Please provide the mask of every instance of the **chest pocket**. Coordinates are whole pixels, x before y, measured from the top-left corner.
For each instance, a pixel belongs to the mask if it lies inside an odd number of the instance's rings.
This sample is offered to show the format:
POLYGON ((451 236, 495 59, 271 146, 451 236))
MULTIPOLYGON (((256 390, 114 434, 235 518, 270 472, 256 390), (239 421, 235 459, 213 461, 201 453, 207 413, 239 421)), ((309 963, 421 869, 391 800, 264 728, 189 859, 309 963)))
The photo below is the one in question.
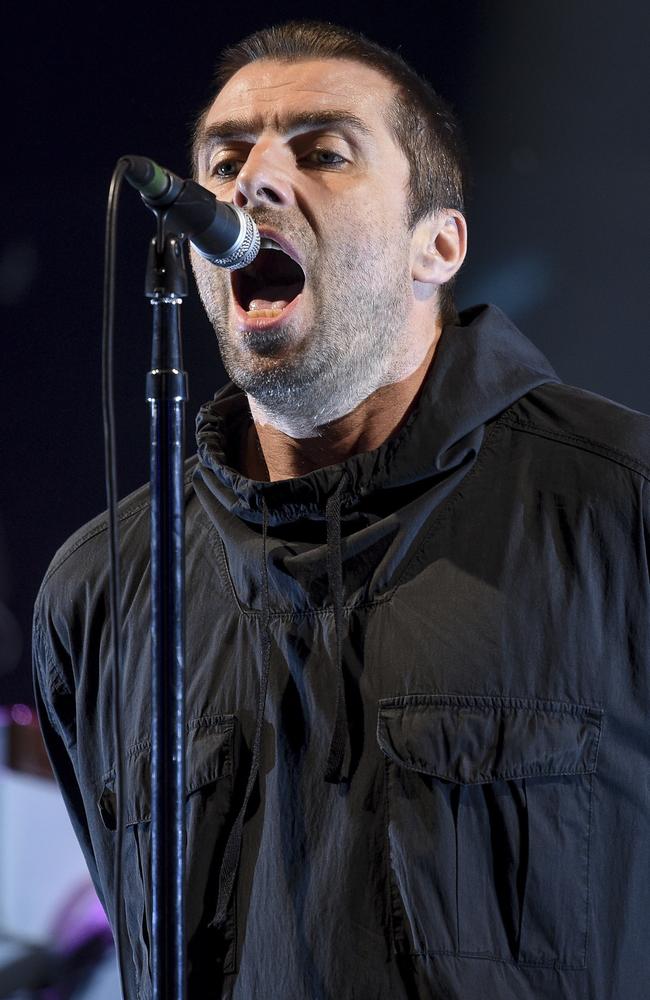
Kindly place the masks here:
MULTIPOLYGON (((219 867, 232 814, 232 788, 234 777, 234 734, 236 719, 231 715, 202 717, 189 721, 186 726, 186 927, 188 945, 188 989, 197 988, 209 975, 209 981, 217 983, 221 973, 230 971, 234 962, 235 920, 234 893, 226 923, 219 929, 208 926, 216 909, 219 867)), ((147 739, 130 747, 126 756, 123 878, 126 924, 138 985, 137 999, 142 1000, 152 997, 150 961, 151 926, 151 743, 147 739)), ((104 787, 98 804, 104 825, 113 832, 116 828, 115 768, 104 776, 104 787)))
POLYGON ((596 766, 602 719, 602 709, 545 701, 489 697, 410 695, 379 701, 377 742, 386 758, 390 899, 393 947, 397 953, 422 954, 439 953, 566 969, 585 968, 589 888, 589 853, 592 781, 596 766))

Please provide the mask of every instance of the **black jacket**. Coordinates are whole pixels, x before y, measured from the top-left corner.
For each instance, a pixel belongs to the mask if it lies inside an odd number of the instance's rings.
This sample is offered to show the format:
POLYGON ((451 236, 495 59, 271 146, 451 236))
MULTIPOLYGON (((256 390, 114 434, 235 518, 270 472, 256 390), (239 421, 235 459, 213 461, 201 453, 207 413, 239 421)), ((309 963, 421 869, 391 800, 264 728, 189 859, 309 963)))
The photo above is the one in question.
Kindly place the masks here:
MULTIPOLYGON (((285 482, 252 483, 233 468, 230 449, 250 417, 244 394, 229 385, 198 415, 198 459, 187 464, 187 798, 190 997, 278 1000, 638 1000, 650 994, 650 700, 647 533, 648 419, 595 395, 561 384, 546 360, 495 308, 479 308, 444 331, 417 407, 395 439, 346 462, 285 482)), ((79 531, 56 555, 37 599, 34 628, 36 691, 45 740, 100 897, 113 915, 114 763, 109 647, 106 522, 103 515, 79 531)), ((121 503, 125 631, 126 883, 130 996, 149 997, 149 791, 148 490, 142 489, 121 503)))

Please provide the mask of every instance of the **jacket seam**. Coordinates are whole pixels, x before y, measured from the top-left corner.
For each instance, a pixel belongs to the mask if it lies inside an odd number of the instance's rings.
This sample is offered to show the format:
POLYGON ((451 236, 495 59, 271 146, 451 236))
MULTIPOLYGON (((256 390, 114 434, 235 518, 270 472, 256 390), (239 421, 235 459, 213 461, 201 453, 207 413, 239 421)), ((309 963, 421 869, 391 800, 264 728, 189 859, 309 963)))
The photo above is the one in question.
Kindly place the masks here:
POLYGON ((407 770, 417 773, 424 774, 465 787, 489 784, 499 781, 514 781, 533 778, 594 775, 596 768, 596 762, 587 764, 581 767, 570 768, 558 770, 551 768, 540 770, 525 767, 515 771, 478 772, 476 779, 463 781, 453 777, 448 773, 409 763, 401 758, 393 756, 381 748, 384 755, 388 760, 407 770))
POLYGON ((554 969, 560 971, 584 971, 585 965, 566 964, 559 960, 538 961, 522 960, 518 961, 491 955, 459 950, 427 948, 419 951, 413 950, 406 951, 405 954, 416 957, 441 955, 461 960, 469 960, 485 961, 510 966, 516 969, 522 967, 546 969, 554 969))
MULTIPOLYGON (((44 577, 43 584, 45 585, 49 580, 64 564, 72 555, 88 541, 107 530, 108 522, 105 520, 86 533, 77 540, 48 571, 44 577)), ((118 517, 118 524, 135 514, 149 506, 148 501, 143 501, 142 503, 121 513, 118 517)))
MULTIPOLYGON (((230 591, 233 601, 240 614, 249 614, 239 600, 230 572, 224 545, 223 540, 219 532, 215 526, 210 520, 204 510, 203 512, 207 523, 208 536, 212 539, 214 549, 220 566, 222 577, 230 591)), ((255 617, 262 613, 260 612, 254 612, 255 617)))
POLYGON ((630 454, 609 445, 605 445, 586 436, 569 432, 559 431, 544 427, 531 420, 524 420, 511 411, 507 411, 498 418, 498 423, 520 431, 563 443, 600 456, 642 476, 647 480, 650 479, 650 468, 630 454))
MULTIPOLYGON (((291 620, 308 617, 330 617, 334 615, 334 608, 329 606, 321 609, 309 609, 293 612, 279 612, 271 614, 271 620, 291 620)), ((366 610, 387 603, 390 598, 386 595, 367 602, 359 602, 355 604, 345 605, 343 609, 344 613, 348 614, 362 610, 366 610)), ((254 611, 254 615, 261 615, 260 611, 254 611)))
POLYGON ((407 708, 413 712, 427 709, 434 705, 443 705, 447 706, 460 705, 471 707, 499 708, 503 712, 519 712, 523 709, 537 714, 544 713, 553 713, 579 715, 597 712, 602 719, 604 708, 601 704, 588 705, 581 702, 560 701, 512 695, 487 696, 479 695, 440 695, 429 693, 420 694, 400 694, 379 699, 378 704, 382 710, 407 708))
MULTIPOLYGON (((224 543, 220 533, 212 522, 208 520, 208 532, 212 540, 214 549, 221 564, 221 570, 239 613, 246 618, 257 620, 261 619, 263 612, 257 609, 246 607, 239 599, 229 569, 224 543)), ((330 606, 325 608, 305 609, 293 611, 271 611, 269 617, 271 621, 293 621, 310 617, 328 617, 334 615, 334 608, 330 606)), ((343 609, 344 613, 350 613, 354 611, 366 610, 385 603, 390 599, 391 593, 366 602, 358 602, 354 604, 345 605, 343 609)))

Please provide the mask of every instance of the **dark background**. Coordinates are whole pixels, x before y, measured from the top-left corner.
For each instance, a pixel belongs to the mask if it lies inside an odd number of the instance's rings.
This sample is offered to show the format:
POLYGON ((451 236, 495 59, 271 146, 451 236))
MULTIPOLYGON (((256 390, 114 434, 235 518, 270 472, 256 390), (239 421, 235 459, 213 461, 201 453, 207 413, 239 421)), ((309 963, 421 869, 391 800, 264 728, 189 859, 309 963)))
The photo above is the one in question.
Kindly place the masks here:
MULTIPOLYGON (((470 251, 459 285, 459 306, 487 300, 499 304, 551 359, 562 378, 639 409, 648 409, 647 349, 644 333, 648 241, 646 233, 649 144, 646 128, 649 6, 641 2, 606 3, 601 0, 455 0, 403 3, 379 10, 349 3, 201 4, 13 4, 3 17, 2 232, 0 239, 0 304, 3 342, 0 530, 0 702, 32 701, 29 650, 31 608, 38 585, 55 550, 75 528, 105 507, 100 382, 103 221, 108 183, 116 158, 129 151, 149 155, 179 173, 186 173, 189 124, 208 96, 215 57, 222 46, 263 25, 298 16, 327 18, 360 30, 402 53, 454 105, 465 127, 475 180, 469 207, 470 251)), ((143 391, 149 351, 149 307, 142 295, 145 254, 153 220, 129 189, 121 203, 116 356, 120 493, 127 493, 147 478, 147 415, 143 391)), ((184 309, 186 366, 190 374, 189 418, 224 380, 213 336, 194 293, 184 309)))

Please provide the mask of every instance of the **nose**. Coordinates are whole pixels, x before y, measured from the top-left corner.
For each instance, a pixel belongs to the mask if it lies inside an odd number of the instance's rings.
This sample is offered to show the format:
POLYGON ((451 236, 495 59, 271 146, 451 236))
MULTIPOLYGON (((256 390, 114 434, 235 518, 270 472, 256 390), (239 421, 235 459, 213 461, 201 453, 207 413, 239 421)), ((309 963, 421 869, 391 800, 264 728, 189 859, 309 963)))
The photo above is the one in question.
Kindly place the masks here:
POLYGON ((295 197, 286 160, 286 151, 275 150, 265 145, 256 145, 250 152, 244 165, 237 176, 234 197, 234 204, 243 209, 251 209, 255 207, 276 207, 289 206, 295 204, 295 197))

